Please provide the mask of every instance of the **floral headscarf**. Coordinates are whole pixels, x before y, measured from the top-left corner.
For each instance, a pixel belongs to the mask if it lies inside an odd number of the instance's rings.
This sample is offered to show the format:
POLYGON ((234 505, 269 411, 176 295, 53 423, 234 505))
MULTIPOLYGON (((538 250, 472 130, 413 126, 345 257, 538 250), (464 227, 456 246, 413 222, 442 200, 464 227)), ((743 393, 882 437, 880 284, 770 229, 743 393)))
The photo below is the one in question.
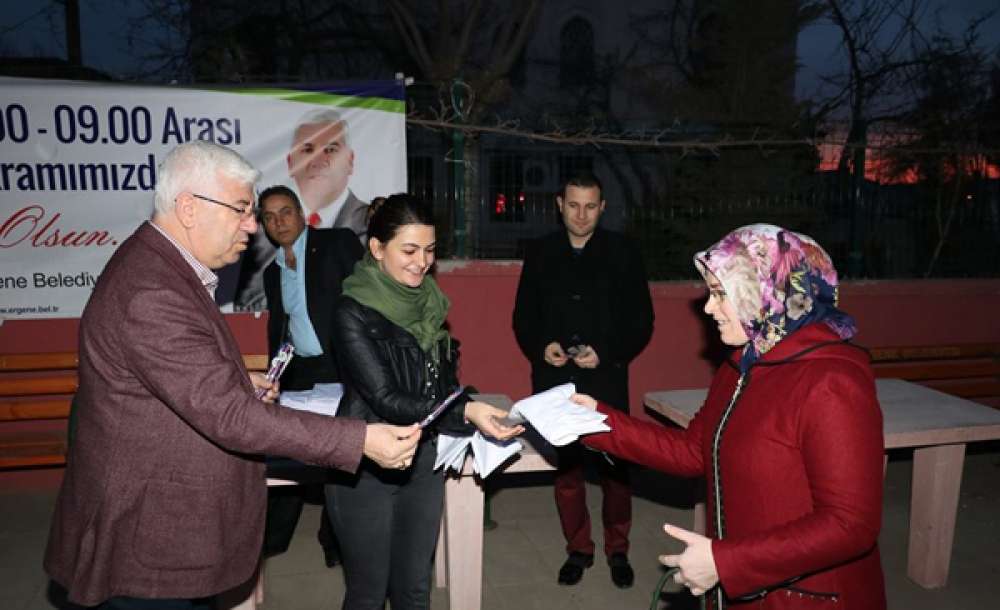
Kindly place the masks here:
POLYGON ((856 333, 854 319, 838 309, 838 280, 836 271, 828 254, 810 237, 767 224, 753 224, 734 230, 717 243, 694 257, 695 266, 705 278, 709 271, 717 278, 736 309, 738 318, 749 340, 741 357, 740 368, 744 373, 762 355, 771 349, 784 337, 799 328, 813 322, 822 321, 831 327, 841 338, 848 339, 856 333))

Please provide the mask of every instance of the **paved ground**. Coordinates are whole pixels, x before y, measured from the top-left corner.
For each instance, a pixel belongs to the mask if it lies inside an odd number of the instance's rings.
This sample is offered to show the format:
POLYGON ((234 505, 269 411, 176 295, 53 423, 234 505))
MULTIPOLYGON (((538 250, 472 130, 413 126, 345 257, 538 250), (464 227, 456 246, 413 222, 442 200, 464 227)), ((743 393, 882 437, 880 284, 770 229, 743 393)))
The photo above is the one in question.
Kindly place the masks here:
MULTIPOLYGON (((557 586, 556 574, 565 554, 552 499, 550 475, 503 476, 492 484, 492 515, 499 527, 486 533, 484 610, 532 610, 648 608, 660 571, 656 556, 676 547, 662 535, 661 524, 668 521, 687 526, 691 521, 691 509, 685 506, 691 485, 644 470, 636 475, 631 558, 637 575, 634 588, 620 591, 611 584, 607 566, 599 560, 577 587, 557 586)), ((910 610, 984 609, 1000 607, 1000 443, 974 445, 966 461, 949 583, 945 588, 927 592, 906 579, 905 570, 911 464, 909 452, 893 453, 887 472, 883 533, 880 540, 890 608, 910 610)), ((0 473, 0 610, 49 610, 61 607, 59 590, 49 582, 41 568, 49 520, 60 476, 59 470, 0 473)), ((315 533, 319 515, 317 506, 307 506, 290 551, 267 564, 265 610, 325 610, 339 608, 344 590, 340 568, 325 569, 315 533)), ((687 594, 667 595, 659 608, 696 608, 687 594)), ((434 591, 433 609, 448 610, 447 590, 434 591)), ((600 490, 592 484, 588 490, 592 512, 599 514, 600 490)))

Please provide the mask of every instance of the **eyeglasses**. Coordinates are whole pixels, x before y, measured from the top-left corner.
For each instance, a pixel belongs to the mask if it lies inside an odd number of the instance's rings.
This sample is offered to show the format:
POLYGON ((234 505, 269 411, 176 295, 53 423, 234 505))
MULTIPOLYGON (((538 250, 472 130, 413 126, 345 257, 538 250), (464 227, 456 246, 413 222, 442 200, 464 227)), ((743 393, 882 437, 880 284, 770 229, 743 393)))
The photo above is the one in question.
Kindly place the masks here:
POLYGON ((256 212, 256 209, 252 203, 241 200, 242 201, 236 202, 244 205, 240 206, 227 203, 201 195, 195 193, 191 193, 192 196, 198 199, 228 208, 242 217, 249 218, 254 216, 256 212))

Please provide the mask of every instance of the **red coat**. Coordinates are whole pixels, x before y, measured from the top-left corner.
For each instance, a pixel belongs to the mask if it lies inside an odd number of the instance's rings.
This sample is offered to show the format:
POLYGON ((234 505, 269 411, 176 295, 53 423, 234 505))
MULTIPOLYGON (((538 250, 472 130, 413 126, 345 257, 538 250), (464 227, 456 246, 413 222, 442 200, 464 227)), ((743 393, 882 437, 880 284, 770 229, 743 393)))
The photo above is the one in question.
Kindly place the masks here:
POLYGON ((864 351, 843 343, 822 323, 809 325, 786 337, 753 366, 721 432, 718 451, 718 490, 713 465, 713 438, 740 378, 735 359, 719 368, 705 403, 686 430, 673 429, 633 419, 601 404, 613 432, 584 437, 584 444, 659 470, 682 476, 706 476, 708 493, 707 521, 721 586, 733 606, 743 605, 739 598, 754 596, 752 606, 771 609, 836 607, 854 610, 885 609, 886 602, 877 542, 881 521, 884 440, 881 415, 868 358, 864 351), (719 536, 720 515, 724 535, 719 536))

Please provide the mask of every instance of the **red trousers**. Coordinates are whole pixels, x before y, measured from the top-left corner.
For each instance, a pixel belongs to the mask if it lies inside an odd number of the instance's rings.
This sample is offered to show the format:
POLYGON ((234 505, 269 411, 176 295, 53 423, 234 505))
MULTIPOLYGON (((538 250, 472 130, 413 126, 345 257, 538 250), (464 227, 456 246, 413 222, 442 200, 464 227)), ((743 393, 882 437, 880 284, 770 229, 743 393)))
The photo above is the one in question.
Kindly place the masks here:
POLYGON ((591 536, 591 523, 586 501, 584 466, 591 463, 595 466, 603 492, 602 515, 605 554, 610 557, 613 553, 627 553, 629 546, 628 535, 631 523, 631 492, 628 463, 613 457, 613 464, 601 453, 584 448, 580 443, 576 442, 558 449, 558 467, 554 487, 555 499, 563 532, 567 542, 566 551, 594 554, 595 546, 591 536))

